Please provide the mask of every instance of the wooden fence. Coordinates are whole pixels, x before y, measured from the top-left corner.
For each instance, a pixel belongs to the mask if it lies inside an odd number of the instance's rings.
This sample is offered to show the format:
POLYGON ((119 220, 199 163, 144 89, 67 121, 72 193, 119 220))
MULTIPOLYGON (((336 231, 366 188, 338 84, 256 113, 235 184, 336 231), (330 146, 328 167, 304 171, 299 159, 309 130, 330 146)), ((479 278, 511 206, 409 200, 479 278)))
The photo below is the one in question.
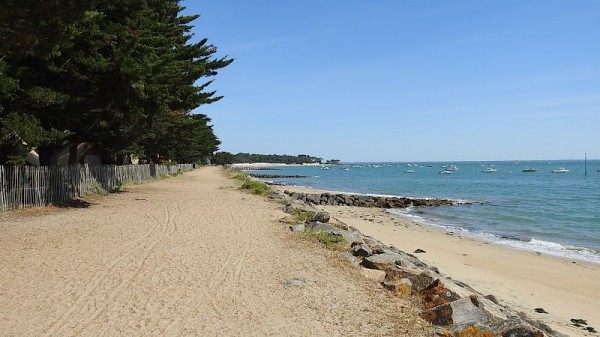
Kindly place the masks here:
POLYGON ((39 207, 75 199, 87 194, 96 193, 103 191, 114 191, 126 184, 134 184, 146 180, 193 170, 193 164, 161 165, 145 164, 147 165, 127 165, 121 166, 109 165, 95 166, 81 165, 46 167, 20 166, 0 166, 0 211, 4 211, 32 207, 39 207))

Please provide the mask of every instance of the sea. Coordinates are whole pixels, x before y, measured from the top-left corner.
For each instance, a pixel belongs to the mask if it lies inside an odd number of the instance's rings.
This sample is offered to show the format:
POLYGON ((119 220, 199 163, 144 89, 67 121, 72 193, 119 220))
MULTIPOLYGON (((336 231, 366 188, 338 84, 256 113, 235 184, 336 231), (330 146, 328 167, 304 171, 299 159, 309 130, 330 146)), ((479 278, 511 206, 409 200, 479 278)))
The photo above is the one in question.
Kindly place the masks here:
POLYGON ((444 198, 456 201, 454 206, 399 209, 388 210, 391 214, 410 219, 424 225, 437 227, 454 233, 511 247, 570 259, 600 264, 600 160, 575 161, 547 160, 543 161, 431 162, 418 162, 346 163, 339 165, 301 166, 287 166, 273 167, 273 171, 247 171, 248 173, 282 175, 302 175, 306 178, 288 178, 264 179, 274 183, 340 192, 373 195, 424 198, 444 198), (567 169, 567 173, 552 173, 561 168, 567 169), (522 172, 530 167, 536 172, 522 172))

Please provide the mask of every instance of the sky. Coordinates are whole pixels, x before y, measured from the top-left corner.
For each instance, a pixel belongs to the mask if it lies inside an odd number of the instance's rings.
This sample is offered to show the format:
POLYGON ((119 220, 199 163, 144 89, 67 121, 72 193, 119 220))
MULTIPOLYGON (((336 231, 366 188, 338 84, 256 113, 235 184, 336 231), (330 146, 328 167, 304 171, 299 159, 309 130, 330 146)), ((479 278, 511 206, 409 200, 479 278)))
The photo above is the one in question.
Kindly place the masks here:
POLYGON ((224 98, 194 111, 210 116, 222 151, 293 155, 306 154, 348 162, 567 159, 600 158, 600 1, 592 0, 419 1, 407 0, 184 0, 185 14, 201 14, 195 22, 193 42, 205 37, 217 50, 216 57, 228 56, 236 61, 220 71, 209 88, 224 98))

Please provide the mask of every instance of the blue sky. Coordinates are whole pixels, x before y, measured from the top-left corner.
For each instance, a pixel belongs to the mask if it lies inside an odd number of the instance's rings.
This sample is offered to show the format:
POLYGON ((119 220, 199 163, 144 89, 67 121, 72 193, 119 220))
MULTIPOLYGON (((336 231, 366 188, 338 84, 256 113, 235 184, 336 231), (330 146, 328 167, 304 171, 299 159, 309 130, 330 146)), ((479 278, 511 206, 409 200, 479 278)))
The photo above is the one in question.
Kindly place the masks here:
POLYGON ((305 0, 295 1, 261 0, 185 0, 186 13, 198 13, 202 16, 195 23, 195 39, 206 38, 218 48, 218 55, 234 58, 235 62, 220 72, 210 89, 225 97, 220 101, 196 110, 211 117, 223 151, 286 154, 307 154, 346 161, 416 161, 542 159, 581 159, 586 151, 589 158, 600 158, 600 1, 567 0, 511 1, 305 0))

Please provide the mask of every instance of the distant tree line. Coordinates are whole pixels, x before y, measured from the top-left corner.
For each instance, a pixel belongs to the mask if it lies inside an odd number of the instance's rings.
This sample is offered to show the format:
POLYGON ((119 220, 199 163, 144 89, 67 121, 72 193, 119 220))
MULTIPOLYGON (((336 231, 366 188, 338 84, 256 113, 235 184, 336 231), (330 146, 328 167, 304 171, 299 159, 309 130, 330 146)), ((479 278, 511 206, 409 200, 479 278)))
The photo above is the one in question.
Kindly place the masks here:
POLYGON ((4 0, 0 6, 0 164, 21 164, 26 153, 33 148, 39 152, 41 165, 56 148, 84 142, 98 144, 111 153, 116 163, 131 155, 154 162, 169 160, 181 162, 195 162, 212 155, 220 144, 206 115, 190 113, 197 107, 215 102, 222 97, 207 89, 217 72, 231 63, 232 59, 215 57, 216 48, 205 39, 191 44, 191 24, 199 15, 184 16, 178 0, 144 0, 140 1, 118 0, 4 0))
POLYGON ((256 154, 244 153, 232 154, 228 152, 216 152, 212 159, 213 164, 221 165, 239 163, 269 163, 292 164, 298 164, 321 163, 322 158, 301 154, 296 156, 289 155, 263 154, 256 154))

